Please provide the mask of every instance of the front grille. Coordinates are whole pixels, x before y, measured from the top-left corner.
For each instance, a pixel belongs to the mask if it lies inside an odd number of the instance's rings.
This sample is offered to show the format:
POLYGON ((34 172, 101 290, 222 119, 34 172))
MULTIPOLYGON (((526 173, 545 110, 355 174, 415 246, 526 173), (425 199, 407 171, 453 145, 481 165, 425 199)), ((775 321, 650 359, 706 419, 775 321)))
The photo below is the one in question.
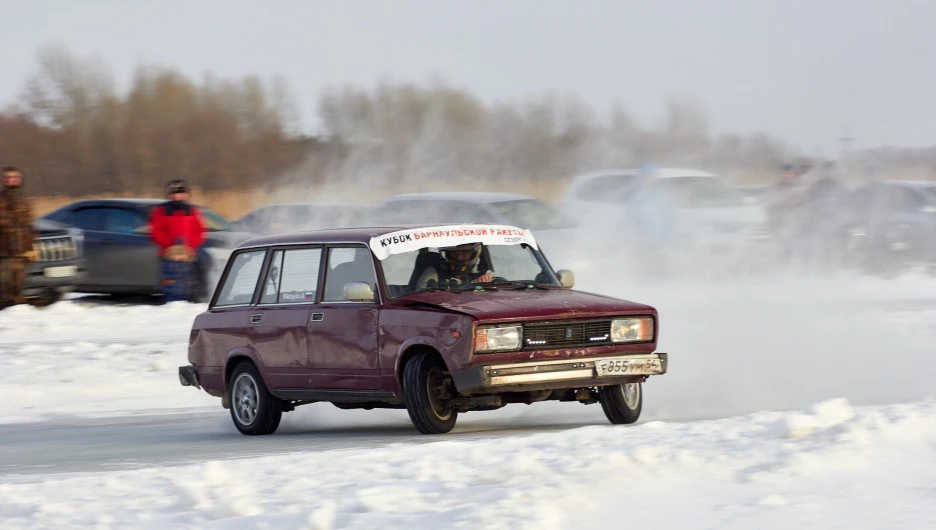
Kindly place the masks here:
POLYGON ((40 238, 35 241, 35 248, 38 252, 38 260, 41 262, 49 262, 69 260, 81 257, 81 250, 80 246, 72 236, 59 236, 57 237, 40 238))
POLYGON ((525 324, 523 332, 523 350, 535 350, 573 348, 596 346, 611 344, 610 330, 611 326, 610 318, 605 320, 575 321, 560 323, 532 324, 525 324))

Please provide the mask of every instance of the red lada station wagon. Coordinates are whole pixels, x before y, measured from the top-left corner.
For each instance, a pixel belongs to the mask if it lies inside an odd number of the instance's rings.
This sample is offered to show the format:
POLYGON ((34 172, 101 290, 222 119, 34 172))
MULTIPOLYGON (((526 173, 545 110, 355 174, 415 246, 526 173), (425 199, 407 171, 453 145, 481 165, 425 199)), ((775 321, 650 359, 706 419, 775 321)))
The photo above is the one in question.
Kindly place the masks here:
POLYGON ((650 306, 573 290, 572 272, 552 269, 530 232, 509 226, 464 225, 437 227, 340 229, 260 238, 242 243, 232 254, 206 312, 196 317, 190 337, 189 366, 179 367, 180 382, 221 398, 239 431, 248 435, 272 434, 277 428, 283 413, 305 403, 329 402, 342 409, 406 408, 415 427, 424 434, 449 433, 461 412, 497 409, 511 403, 531 403, 550 400, 600 403, 609 421, 618 425, 636 422, 643 404, 641 385, 647 377, 667 372, 668 354, 654 353, 659 326, 656 310, 650 306))

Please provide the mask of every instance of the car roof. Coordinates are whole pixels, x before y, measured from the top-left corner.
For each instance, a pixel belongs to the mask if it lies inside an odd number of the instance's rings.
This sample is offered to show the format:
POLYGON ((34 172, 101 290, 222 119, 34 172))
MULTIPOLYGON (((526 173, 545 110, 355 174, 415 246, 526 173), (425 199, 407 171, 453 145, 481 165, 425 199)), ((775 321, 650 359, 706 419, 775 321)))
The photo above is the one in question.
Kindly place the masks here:
POLYGON ((92 199, 77 201, 68 205, 69 207, 88 206, 104 206, 111 205, 134 206, 152 206, 164 203, 166 199, 132 198, 105 198, 103 199, 92 199))
POLYGON ((887 181, 882 181, 878 182, 879 184, 903 186, 913 188, 919 188, 936 187, 936 181, 916 180, 891 180, 887 181))
POLYGON ((381 227, 343 228, 315 230, 265 236, 251 239, 240 244, 237 248, 245 248, 265 246, 328 243, 361 243, 366 244, 370 242, 371 238, 402 230, 424 227, 433 225, 400 225, 402 226, 381 227))
MULTIPOLYGON (((714 178, 718 175, 701 170, 685 168, 658 168, 651 171, 658 178, 698 177, 714 178)), ((597 178, 612 176, 631 177, 636 177, 643 170, 635 169, 610 169, 586 173, 575 177, 576 182, 580 183, 597 178)))
POLYGON ((381 204, 386 204, 401 201, 456 201, 480 203, 491 203, 520 200, 539 200, 533 197, 521 194, 492 192, 466 192, 430 192, 406 194, 397 195, 386 198, 381 204))

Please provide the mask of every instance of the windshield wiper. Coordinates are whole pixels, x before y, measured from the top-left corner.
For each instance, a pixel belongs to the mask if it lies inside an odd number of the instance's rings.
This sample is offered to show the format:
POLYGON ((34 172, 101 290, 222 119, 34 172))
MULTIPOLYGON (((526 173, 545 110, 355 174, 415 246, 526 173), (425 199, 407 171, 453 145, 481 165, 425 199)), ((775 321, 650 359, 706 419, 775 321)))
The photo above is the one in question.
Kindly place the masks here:
POLYGON ((548 284, 537 283, 530 280, 508 280, 506 281, 500 281, 487 284, 497 287, 500 286, 504 286, 511 287, 518 290, 523 289, 541 289, 545 290, 549 289, 548 284))

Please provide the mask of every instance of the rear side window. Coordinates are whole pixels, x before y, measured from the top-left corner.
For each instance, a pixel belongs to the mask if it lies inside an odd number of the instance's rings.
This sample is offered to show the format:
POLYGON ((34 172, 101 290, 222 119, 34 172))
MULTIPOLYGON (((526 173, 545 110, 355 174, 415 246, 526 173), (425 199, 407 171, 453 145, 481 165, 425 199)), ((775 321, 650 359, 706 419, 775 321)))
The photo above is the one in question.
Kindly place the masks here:
POLYGON ((304 249, 280 250, 275 251, 272 258, 270 269, 265 282, 261 299, 262 304, 277 304, 310 303, 315 302, 317 291, 322 250, 318 248, 302 248, 304 249))
POLYGON ((216 307, 239 305, 246 305, 251 303, 257 284, 266 252, 265 250, 252 251, 240 253, 234 256, 228 273, 225 278, 215 303, 216 307))

